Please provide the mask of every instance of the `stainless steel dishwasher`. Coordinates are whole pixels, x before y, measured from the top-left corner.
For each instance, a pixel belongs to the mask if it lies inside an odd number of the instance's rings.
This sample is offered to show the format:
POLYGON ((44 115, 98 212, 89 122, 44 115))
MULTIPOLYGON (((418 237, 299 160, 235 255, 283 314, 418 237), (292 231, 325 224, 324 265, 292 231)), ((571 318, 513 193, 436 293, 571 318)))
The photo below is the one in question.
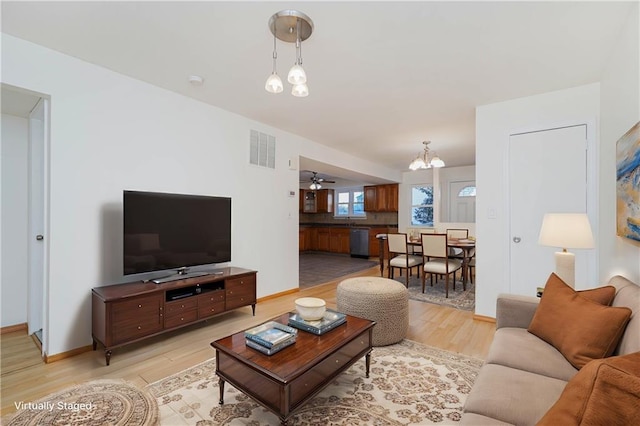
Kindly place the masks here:
POLYGON ((350 235, 350 253, 351 257, 368 258, 369 256, 369 228, 351 228, 350 235))

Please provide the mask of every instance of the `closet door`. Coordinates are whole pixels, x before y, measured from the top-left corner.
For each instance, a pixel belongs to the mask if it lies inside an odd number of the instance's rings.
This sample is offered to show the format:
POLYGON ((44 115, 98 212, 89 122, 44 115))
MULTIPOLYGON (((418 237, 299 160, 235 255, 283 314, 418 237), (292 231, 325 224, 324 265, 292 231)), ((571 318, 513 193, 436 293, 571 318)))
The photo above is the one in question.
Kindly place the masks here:
MULTIPOLYGON (((562 249, 538 245, 539 230, 545 213, 587 213, 587 125, 573 126, 511 135, 509 143, 509 187, 510 219, 510 285, 512 293, 532 296, 536 295, 536 288, 544 285, 550 273, 555 271, 554 253, 562 249)), ((576 289, 587 283, 587 250, 569 250, 576 255, 576 289)))

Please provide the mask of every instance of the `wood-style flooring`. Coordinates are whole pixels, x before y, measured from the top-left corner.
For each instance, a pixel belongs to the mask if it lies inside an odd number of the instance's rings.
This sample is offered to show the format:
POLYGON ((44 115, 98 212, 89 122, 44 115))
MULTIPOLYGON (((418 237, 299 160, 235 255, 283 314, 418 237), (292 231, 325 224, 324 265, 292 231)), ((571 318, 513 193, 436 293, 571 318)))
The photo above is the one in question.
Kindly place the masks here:
MULTIPOLYGON (((255 317, 251 315, 251 307, 246 307, 218 316, 211 320, 113 350, 110 366, 106 366, 102 348, 47 364, 42 361, 39 349, 25 331, 7 333, 0 336, 1 416, 16 411, 14 403, 21 401, 33 401, 65 387, 95 379, 123 379, 142 387, 211 358, 214 354, 210 342, 258 324, 293 309, 295 299, 302 296, 317 297, 326 300, 329 308, 336 308, 336 286, 343 278, 279 297, 268 297, 258 301, 255 317)), ((495 323, 474 320, 471 312, 410 300, 409 305, 410 324, 407 338, 425 344, 483 359, 485 358, 494 335, 495 323)), ((379 276, 378 266, 348 276, 379 276)))

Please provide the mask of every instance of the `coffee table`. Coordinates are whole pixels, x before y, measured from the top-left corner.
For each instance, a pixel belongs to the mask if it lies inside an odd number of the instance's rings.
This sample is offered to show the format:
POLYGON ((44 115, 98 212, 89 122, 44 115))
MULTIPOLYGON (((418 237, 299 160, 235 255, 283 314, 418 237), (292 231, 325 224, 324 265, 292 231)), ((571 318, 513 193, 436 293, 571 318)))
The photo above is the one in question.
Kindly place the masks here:
MULTIPOLYGON (((292 413, 325 387, 338 375, 364 356, 366 364, 366 377, 369 377, 370 363, 370 356, 372 348, 372 330, 376 322, 347 315, 346 323, 319 336, 300 330, 294 344, 269 357, 245 345, 244 331, 212 342, 211 346, 216 350, 216 373, 219 377, 220 397, 219 403, 223 405, 224 383, 228 382, 278 416, 285 426, 292 413)), ((272 320, 288 324, 289 312, 272 320)))

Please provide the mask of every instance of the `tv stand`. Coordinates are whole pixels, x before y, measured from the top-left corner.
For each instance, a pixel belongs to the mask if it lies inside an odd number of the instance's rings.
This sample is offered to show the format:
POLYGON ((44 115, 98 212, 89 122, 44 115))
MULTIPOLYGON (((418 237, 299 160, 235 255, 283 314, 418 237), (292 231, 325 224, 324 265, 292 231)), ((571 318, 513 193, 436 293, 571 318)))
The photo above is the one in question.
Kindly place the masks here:
POLYGON ((228 267, 209 271, 189 273, 165 282, 157 283, 140 281, 92 288, 92 329, 93 349, 97 350, 98 342, 104 346, 106 365, 110 364, 112 349, 202 321, 210 319, 218 314, 242 307, 251 305, 254 317, 256 302, 256 271, 233 267, 228 267))

